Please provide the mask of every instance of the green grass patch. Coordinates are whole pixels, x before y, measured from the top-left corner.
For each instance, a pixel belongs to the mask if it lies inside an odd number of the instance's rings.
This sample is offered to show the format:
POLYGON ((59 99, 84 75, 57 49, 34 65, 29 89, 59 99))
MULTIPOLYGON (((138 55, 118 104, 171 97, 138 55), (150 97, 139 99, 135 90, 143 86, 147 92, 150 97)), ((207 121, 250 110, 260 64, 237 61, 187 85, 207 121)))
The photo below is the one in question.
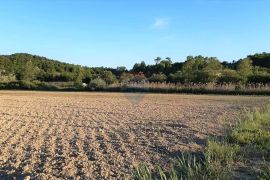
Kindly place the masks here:
POLYGON ((235 143, 243 145, 248 145, 253 144, 256 148, 270 150, 270 109, 268 106, 263 112, 261 111, 256 110, 253 114, 249 115, 239 126, 239 127, 232 131, 230 135, 230 139, 235 143))
POLYGON ((260 174, 259 179, 264 180, 269 180, 270 178, 270 164, 269 164, 265 166, 262 171, 261 176, 260 174))

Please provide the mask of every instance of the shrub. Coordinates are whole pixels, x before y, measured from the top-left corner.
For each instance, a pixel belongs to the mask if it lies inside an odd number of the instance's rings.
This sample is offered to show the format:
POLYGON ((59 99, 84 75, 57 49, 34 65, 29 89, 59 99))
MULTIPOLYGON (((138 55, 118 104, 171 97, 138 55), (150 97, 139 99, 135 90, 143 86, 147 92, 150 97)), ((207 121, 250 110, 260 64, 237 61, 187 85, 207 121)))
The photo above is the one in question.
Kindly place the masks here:
MULTIPOLYGON (((102 81, 103 81, 107 84, 112 84, 117 82, 117 79, 115 75, 110 71, 103 71, 101 74, 102 81)), ((102 84, 101 81, 100 84, 102 84)))
POLYGON ((216 82, 219 77, 222 74, 217 71, 203 70, 202 71, 198 71, 195 75, 195 77, 194 82, 201 83, 205 83, 216 82))
POLYGON ((130 80, 134 77, 133 74, 124 72, 124 73, 121 74, 120 79, 121 84, 122 83, 126 83, 130 82, 130 80))
POLYGON ((261 83, 266 84, 270 83, 270 74, 255 74, 248 77, 248 82, 251 83, 261 83))
POLYGON ((143 73, 137 73, 139 74, 135 74, 133 78, 132 77, 131 82, 141 83, 145 83, 147 80, 147 79, 143 73))
POLYGON ((221 75, 218 79, 218 82, 221 83, 237 83, 241 81, 241 78, 238 73, 234 70, 226 69, 225 71, 224 69, 221 75))
POLYGON ((170 74, 169 77, 169 81, 175 83, 183 83, 184 81, 183 73, 180 71, 177 72, 173 74, 170 74))
POLYGON ((89 87, 94 90, 103 89, 107 86, 106 82, 102 79, 101 78, 97 78, 90 81, 92 82, 89 83, 89 87))
POLYGON ((149 82, 164 82, 167 78, 165 74, 161 73, 159 74, 154 74, 149 78, 149 82))
POLYGON ((1 74, 0 75, 0 82, 7 82, 16 81, 16 76, 12 74, 7 75, 1 74))
POLYGON ((32 81, 34 82, 26 81, 15 81, 11 82, 1 82, 0 85, 0 89, 15 89, 32 90, 58 90, 58 88, 56 86, 47 84, 47 83, 42 82, 38 81, 32 81))

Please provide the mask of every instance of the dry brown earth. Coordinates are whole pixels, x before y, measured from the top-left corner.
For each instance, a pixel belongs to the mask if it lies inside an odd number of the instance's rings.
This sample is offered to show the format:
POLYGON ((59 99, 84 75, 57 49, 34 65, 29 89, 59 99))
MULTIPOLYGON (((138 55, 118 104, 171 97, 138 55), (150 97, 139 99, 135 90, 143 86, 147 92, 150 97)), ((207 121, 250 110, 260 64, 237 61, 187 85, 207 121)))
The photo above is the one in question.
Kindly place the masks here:
POLYGON ((263 105, 269 103, 269 98, 264 97, 232 96, 173 95, 157 94, 148 94, 144 96, 137 94, 105 93, 78 93, 42 92, 0 91, 0 179, 7 178, 13 179, 13 177, 22 178, 28 176, 38 179, 79 179, 122 179, 131 175, 133 171, 133 167, 140 162, 146 162, 151 165, 158 165, 165 166, 172 159, 184 151, 201 151, 205 143, 205 137, 221 134, 225 122, 231 122, 236 121, 240 110, 263 105))

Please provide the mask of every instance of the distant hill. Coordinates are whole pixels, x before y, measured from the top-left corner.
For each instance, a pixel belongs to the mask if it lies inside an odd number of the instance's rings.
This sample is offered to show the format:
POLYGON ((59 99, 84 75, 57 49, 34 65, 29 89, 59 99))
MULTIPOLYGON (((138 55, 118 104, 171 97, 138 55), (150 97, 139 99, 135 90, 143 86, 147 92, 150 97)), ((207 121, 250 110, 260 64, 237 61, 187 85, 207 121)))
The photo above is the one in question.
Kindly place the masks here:
POLYGON ((77 81, 78 77, 89 82, 92 77, 93 71, 92 69, 87 67, 83 67, 79 65, 75 65, 49 59, 45 57, 23 53, 18 53, 10 55, 0 55, 0 70, 4 71, 4 73, 9 74, 14 74, 18 80, 29 80, 36 79, 40 81, 44 81, 48 82, 55 81, 77 81))
POLYGON ((45 57, 23 53, 17 53, 10 55, 0 55, 0 82, 22 81, 27 82, 37 81, 38 82, 53 82, 56 84, 59 82, 68 82, 77 85, 88 84, 93 80, 102 84, 109 85, 118 82, 122 82, 126 83, 131 82, 155 82, 162 83, 166 82, 175 83, 210 83, 208 82, 219 83, 270 83, 270 53, 265 53, 250 55, 245 58, 235 62, 220 62, 216 57, 188 56, 185 62, 173 62, 168 56, 164 59, 158 57, 154 60, 156 64, 148 65, 143 61, 139 63, 135 63, 132 69, 128 70, 122 66, 116 69, 112 68, 97 67, 97 68, 81 66, 49 59, 45 57))

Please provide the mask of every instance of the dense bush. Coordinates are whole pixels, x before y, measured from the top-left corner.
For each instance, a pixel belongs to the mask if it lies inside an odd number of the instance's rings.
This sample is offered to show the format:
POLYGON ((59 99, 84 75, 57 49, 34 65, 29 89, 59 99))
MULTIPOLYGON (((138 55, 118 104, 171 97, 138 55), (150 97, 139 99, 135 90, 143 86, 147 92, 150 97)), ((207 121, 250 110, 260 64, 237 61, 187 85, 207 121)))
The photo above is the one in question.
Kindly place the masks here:
POLYGON ((240 76, 235 70, 227 69, 225 70, 223 70, 220 77, 218 78, 218 82, 221 83, 237 83, 241 81, 241 77, 240 76))
POLYGON ((7 82, 16 81, 16 79, 15 75, 9 74, 11 75, 8 75, 0 74, 0 82, 7 82))
POLYGON ((130 79, 131 82, 142 83, 147 82, 147 79, 143 73, 137 73, 139 74, 135 74, 131 80, 130 79))
POLYGON ((36 81, 32 82, 26 81, 14 81, 12 82, 0 82, 0 89, 13 89, 34 90, 58 90, 59 88, 55 86, 47 84, 47 83, 36 81))
POLYGON ((270 68, 270 53, 265 53, 264 51, 264 53, 252 55, 248 56, 248 58, 252 60, 252 62, 253 66, 257 66, 266 68, 270 68))
POLYGON ((124 73, 121 74, 120 78, 120 82, 123 83, 127 83, 131 81, 134 77, 134 75, 133 74, 124 72, 124 73))
POLYGON ((167 78, 165 74, 161 73, 159 74, 154 74, 149 78, 149 82, 162 82, 166 81, 167 78))
POLYGON ((105 72, 104 70, 101 74, 101 79, 103 79, 108 85, 109 83, 109 85, 117 82, 116 76, 110 71, 105 70, 105 72))
POLYGON ((102 79, 101 78, 97 78, 92 80, 91 81, 89 85, 89 87, 93 90, 97 90, 105 88, 107 86, 106 82, 102 79))
POLYGON ((270 82, 270 74, 254 74, 250 76, 249 76, 247 81, 250 83, 258 83, 269 84, 270 82))

